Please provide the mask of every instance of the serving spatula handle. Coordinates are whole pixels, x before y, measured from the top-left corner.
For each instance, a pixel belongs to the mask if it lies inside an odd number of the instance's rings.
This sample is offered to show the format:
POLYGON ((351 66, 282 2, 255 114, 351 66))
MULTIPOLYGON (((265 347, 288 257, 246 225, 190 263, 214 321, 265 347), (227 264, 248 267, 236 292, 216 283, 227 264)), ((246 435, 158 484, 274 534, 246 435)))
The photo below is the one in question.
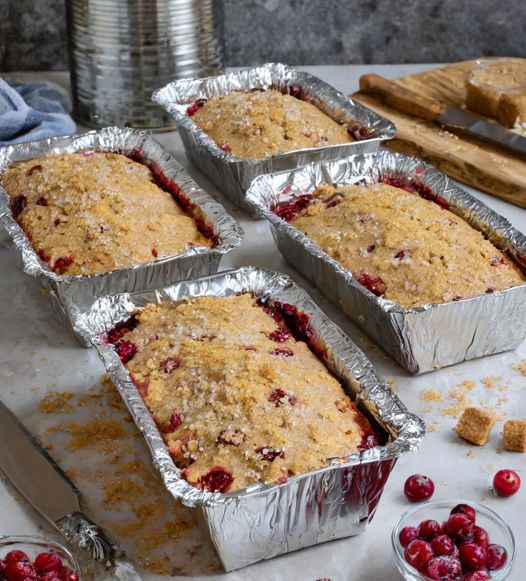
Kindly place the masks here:
POLYGON ((364 75, 360 78, 360 90, 369 93, 374 93, 380 96, 384 102, 390 105, 399 111, 431 121, 435 119, 439 114, 443 112, 445 105, 434 98, 419 94, 403 87, 395 82, 386 79, 376 74, 371 73, 364 75))

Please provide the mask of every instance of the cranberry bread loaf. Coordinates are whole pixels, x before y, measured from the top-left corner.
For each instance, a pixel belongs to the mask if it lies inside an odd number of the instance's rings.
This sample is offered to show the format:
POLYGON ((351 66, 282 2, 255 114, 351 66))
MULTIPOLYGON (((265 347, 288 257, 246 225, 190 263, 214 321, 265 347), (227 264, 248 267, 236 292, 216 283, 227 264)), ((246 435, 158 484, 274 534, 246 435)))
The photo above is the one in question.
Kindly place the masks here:
POLYGON ((512 127, 518 123, 526 124, 526 59, 497 59, 493 61, 485 62, 470 71, 466 79, 466 106, 470 109, 486 116, 494 118, 501 124, 508 127, 512 127))
POLYGON ((201 100, 188 109, 188 114, 192 115, 196 124, 202 129, 223 149, 240 158, 258 159, 293 150, 345 143, 353 141, 346 125, 338 123, 312 104, 276 90, 248 92, 234 92, 221 96, 212 97, 209 101, 201 100))
POLYGON ((210 491, 230 492, 258 482, 272 483, 325 466, 331 457, 343 457, 376 444, 377 440, 368 421, 358 410, 335 379, 297 333, 293 334, 277 307, 262 307, 249 293, 228 298, 196 297, 177 302, 147 305, 131 320, 110 331, 108 338, 125 364, 158 426, 176 465, 183 470, 183 475, 193 486, 210 491))
POLYGON ((132 266, 175 254, 193 245, 211 246, 212 241, 200 233, 196 221, 185 213, 171 195, 156 185, 153 174, 149 168, 120 154, 112 153, 82 152, 48 156, 17 163, 7 168, 0 183, 10 196, 13 215, 25 232, 42 259, 48 262, 51 268, 58 273, 88 275, 132 266))
POLYGON ((400 187, 383 183, 367 186, 345 186, 321 185, 314 193, 277 206, 274 211, 311 239, 324 251, 352 272, 357 281, 378 296, 382 296, 404 307, 412 307, 473 297, 490 291, 504 289, 523 283, 525 279, 518 266, 464 220, 447 209, 447 202, 423 186, 419 196, 417 186, 393 180, 386 180, 400 187))

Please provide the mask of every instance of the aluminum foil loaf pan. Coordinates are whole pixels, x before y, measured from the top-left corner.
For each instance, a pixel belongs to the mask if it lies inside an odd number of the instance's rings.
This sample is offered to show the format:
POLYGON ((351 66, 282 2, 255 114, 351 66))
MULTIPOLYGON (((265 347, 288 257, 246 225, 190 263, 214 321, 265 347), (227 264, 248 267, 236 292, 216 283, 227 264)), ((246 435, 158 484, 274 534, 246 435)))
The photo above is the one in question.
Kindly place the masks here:
POLYGON ((208 177, 228 197, 248 211, 252 207, 245 205, 245 193, 254 177, 261 174, 296 168, 312 162, 337 159, 354 153, 376 151, 382 141, 395 137, 396 128, 393 123, 345 95, 313 75, 282 64, 269 63, 259 67, 202 79, 176 81, 155 92, 152 98, 174 117, 187 154, 194 165, 208 177), (348 143, 315 148, 306 148, 274 155, 265 159, 252 160, 240 158, 221 149, 186 113, 188 106, 199 99, 208 99, 234 91, 243 91, 277 89, 288 93, 292 87, 296 88, 313 104, 337 122, 348 124, 357 140, 348 143))
POLYGON ((155 464, 171 494, 185 505, 198 509, 203 522, 226 570, 233 570, 257 561, 334 539, 359 534, 365 530, 374 513, 387 479, 398 457, 405 452, 416 450, 425 430, 422 420, 408 411, 374 370, 366 357, 335 324, 328 319, 307 294, 286 276, 253 267, 245 267, 196 280, 184 282, 156 291, 108 296, 98 300, 89 311, 79 315, 75 322, 76 331, 95 346, 149 447, 155 464), (107 344, 106 333, 146 303, 172 301, 200 295, 223 297, 249 292, 256 298, 273 300, 295 306, 300 313, 307 315, 315 344, 323 354, 324 363, 342 384, 350 396, 385 436, 385 444, 346 457, 328 460, 326 468, 290 478, 282 484, 264 485, 259 484, 231 493, 212 493, 195 488, 184 479, 173 462, 157 428, 136 387, 112 346, 107 344))
POLYGON ((271 211, 276 204, 313 191, 321 184, 350 184, 375 183, 389 177, 415 181, 431 188, 432 192, 446 200, 450 210, 466 220, 499 248, 510 255, 523 269, 526 265, 526 237, 512 227, 508 221, 452 182, 449 178, 421 160, 388 152, 376 152, 331 162, 312 164, 301 169, 257 178, 247 193, 247 202, 270 221, 278 248, 287 260, 315 285, 405 369, 414 374, 431 370, 463 361, 516 348, 526 336, 526 284, 464 300, 406 308, 373 294, 355 280, 350 272, 323 251, 313 241, 271 211))
POLYGON ((181 280, 203 276, 216 272, 223 254, 240 245, 243 234, 241 227, 226 211, 195 183, 169 153, 146 132, 111 127, 77 136, 68 136, 10 146, 0 149, 0 175, 11 163, 46 155, 85 150, 92 150, 121 153, 149 166, 165 189, 184 202, 190 214, 212 230, 216 243, 213 247, 193 247, 175 255, 157 259, 152 262, 92 275, 59 275, 52 271, 47 263, 41 260, 23 231, 13 217, 7 192, 0 187, 0 224, 4 226, 21 256, 24 272, 37 277, 49 292, 52 305, 56 313, 72 323, 74 311, 88 308, 96 298, 112 293, 140 291, 165 286, 181 280))

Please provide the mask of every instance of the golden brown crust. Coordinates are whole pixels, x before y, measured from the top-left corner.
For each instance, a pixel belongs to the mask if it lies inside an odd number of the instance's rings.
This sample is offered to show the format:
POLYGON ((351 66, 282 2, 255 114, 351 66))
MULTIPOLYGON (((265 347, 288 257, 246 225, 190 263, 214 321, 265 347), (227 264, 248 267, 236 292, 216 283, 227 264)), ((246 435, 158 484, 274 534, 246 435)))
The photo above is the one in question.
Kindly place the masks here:
POLYGON ((370 425, 344 392, 342 387, 303 341, 297 341, 291 336, 280 342, 271 338, 280 327, 248 294, 228 298, 198 297, 175 303, 149 304, 138 314, 139 325, 125 335, 125 340, 137 346, 138 352, 126 365, 161 431, 173 458, 189 482, 199 487, 214 490, 214 485, 207 486, 207 474, 218 466, 233 478, 222 491, 233 491, 258 482, 272 483, 325 466, 329 457, 341 457, 356 452, 364 436, 371 432, 370 425))
POLYGON ((280 153, 305 148, 310 148, 349 142, 354 140, 349 136, 347 125, 340 125, 312 104, 275 90, 248 92, 234 92, 212 98, 201 107, 193 116, 195 123, 202 129, 221 147, 238 157, 249 159, 259 159, 280 153))
POLYGON ((464 411, 456 427, 456 432, 462 439, 479 446, 485 445, 489 439, 493 427, 495 423, 495 417, 489 412, 480 408, 468 407, 464 411))
POLYGON ((523 283, 525 279, 518 266, 460 217, 432 202, 400 188, 385 184, 376 184, 369 186, 320 186, 313 194, 314 202, 291 220, 291 224, 310 238, 328 254, 339 262, 370 290, 405 307, 444 302, 477 296, 492 290, 503 289, 523 283), (376 289, 367 283, 379 279, 376 289))
POLYGON ((36 251, 60 274, 92 274, 149 262, 159 258, 174 255, 192 245, 211 246, 212 242, 200 233, 194 219, 185 214, 169 193, 158 187, 149 168, 120 154, 88 152, 52 155, 12 164, 4 173, 1 183, 10 196, 15 217, 30 239, 36 251))

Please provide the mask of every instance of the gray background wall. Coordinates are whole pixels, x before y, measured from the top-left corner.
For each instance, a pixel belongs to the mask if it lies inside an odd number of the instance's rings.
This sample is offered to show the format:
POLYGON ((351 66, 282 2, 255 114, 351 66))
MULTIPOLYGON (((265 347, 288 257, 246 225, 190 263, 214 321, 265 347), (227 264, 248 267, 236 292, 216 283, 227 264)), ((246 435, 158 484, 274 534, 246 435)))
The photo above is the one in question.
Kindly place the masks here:
MULTIPOLYGON (((224 0, 226 35, 226 64, 234 66, 255 64, 271 60, 299 64, 448 62, 486 55, 526 56, 526 0, 224 0)), ((59 70, 67 68, 64 0, 0 0, 0 70, 59 70)))

